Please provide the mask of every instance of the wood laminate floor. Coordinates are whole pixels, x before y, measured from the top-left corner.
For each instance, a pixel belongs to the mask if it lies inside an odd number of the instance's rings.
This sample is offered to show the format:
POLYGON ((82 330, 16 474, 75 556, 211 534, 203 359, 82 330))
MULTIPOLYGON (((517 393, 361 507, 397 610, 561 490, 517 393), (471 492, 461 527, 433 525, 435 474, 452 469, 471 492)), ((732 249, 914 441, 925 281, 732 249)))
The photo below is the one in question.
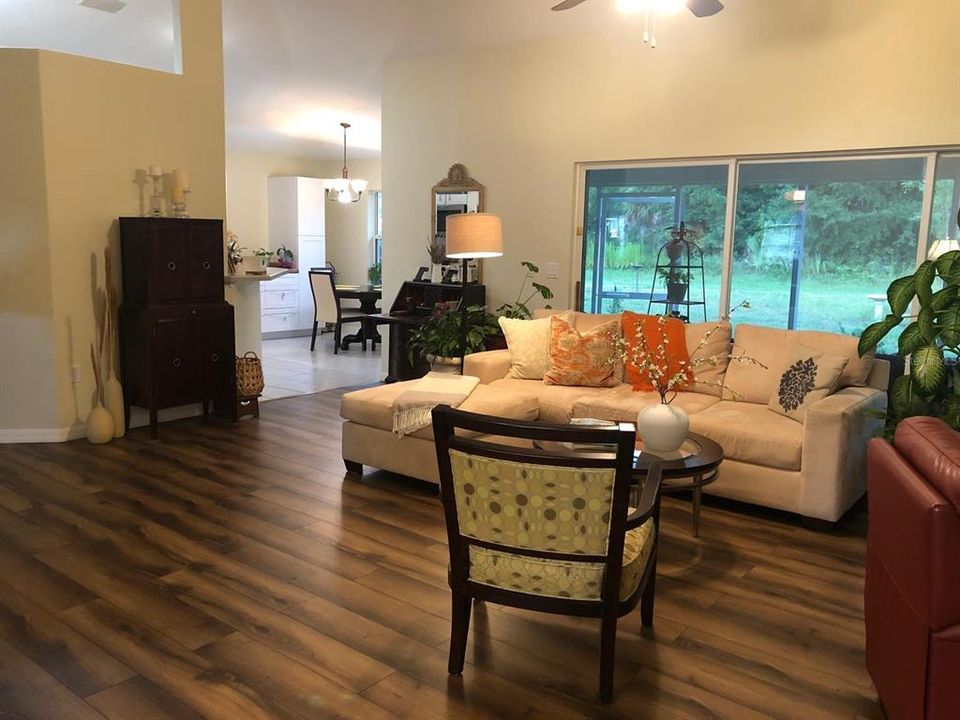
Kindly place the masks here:
POLYGON ((345 477, 339 450, 338 391, 263 403, 260 421, 205 425, 196 418, 163 425, 156 443, 142 429, 106 446, 90 446, 84 441, 55 445, 0 446, 0 719, 8 720, 159 720, 508 718, 563 720, 570 718, 863 719, 883 717, 863 664, 862 592, 864 543, 861 516, 836 533, 810 532, 786 517, 715 503, 704 507, 701 539, 691 538, 689 502, 666 498, 654 629, 642 632, 636 612, 620 621, 615 702, 608 707, 595 704, 598 641, 597 622, 485 606, 475 612, 464 675, 453 679, 445 672, 449 634, 444 531, 440 505, 431 487, 384 472, 345 477))

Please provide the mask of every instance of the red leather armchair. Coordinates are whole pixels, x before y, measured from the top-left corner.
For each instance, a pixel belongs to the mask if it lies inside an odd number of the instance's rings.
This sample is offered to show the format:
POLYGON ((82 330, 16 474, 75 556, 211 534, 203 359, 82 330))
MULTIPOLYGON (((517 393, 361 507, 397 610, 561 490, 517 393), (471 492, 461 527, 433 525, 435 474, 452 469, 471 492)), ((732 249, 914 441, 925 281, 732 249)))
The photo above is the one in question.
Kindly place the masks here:
POLYGON ((937 418, 917 417, 899 423, 892 444, 876 438, 868 444, 868 488, 869 520, 865 594, 866 664, 890 720, 955 720, 960 717, 960 435, 937 418))

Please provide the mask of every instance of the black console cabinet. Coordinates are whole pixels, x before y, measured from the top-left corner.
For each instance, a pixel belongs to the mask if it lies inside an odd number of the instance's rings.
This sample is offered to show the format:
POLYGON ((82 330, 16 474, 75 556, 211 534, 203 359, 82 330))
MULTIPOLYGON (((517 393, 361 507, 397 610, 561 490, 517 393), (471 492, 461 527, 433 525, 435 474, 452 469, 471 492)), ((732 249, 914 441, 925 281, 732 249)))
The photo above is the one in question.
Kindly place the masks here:
POLYGON ((123 278, 123 304, 120 310, 120 350, 128 424, 131 405, 149 409, 152 439, 157 436, 157 414, 160 409, 201 402, 206 416, 212 401, 228 413, 233 404, 235 381, 234 308, 224 300, 222 220, 139 217, 120 217, 121 259, 123 278))

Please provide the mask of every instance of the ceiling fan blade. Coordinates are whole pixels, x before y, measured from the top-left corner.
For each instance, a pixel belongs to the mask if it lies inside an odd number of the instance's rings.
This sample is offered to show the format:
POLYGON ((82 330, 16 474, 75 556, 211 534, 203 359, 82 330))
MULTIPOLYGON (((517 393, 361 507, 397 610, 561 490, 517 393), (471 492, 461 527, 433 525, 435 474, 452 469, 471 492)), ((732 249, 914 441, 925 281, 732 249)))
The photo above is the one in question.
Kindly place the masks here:
POLYGON ((550 9, 553 11, 562 11, 570 9, 575 7, 579 5, 586 0, 564 0, 550 9))
POLYGON ((716 14, 724 9, 724 5, 718 0, 687 0, 686 5, 694 15, 698 17, 708 17, 716 14))

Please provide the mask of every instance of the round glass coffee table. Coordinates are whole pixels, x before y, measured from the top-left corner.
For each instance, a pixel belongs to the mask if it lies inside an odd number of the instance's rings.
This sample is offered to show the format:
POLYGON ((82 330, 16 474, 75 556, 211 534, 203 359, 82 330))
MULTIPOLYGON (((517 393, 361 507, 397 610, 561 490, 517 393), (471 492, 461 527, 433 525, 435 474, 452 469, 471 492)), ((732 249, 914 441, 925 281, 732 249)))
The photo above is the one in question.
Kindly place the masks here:
POLYGON ((722 447, 713 440, 695 433, 689 433, 679 450, 667 453, 655 453, 644 449, 642 440, 638 441, 634 464, 635 478, 639 483, 646 475, 652 461, 657 461, 661 464, 663 481, 661 490, 664 494, 692 490, 693 530, 693 537, 699 537, 699 529, 702 489, 717 479, 719 466, 724 458, 722 447))

